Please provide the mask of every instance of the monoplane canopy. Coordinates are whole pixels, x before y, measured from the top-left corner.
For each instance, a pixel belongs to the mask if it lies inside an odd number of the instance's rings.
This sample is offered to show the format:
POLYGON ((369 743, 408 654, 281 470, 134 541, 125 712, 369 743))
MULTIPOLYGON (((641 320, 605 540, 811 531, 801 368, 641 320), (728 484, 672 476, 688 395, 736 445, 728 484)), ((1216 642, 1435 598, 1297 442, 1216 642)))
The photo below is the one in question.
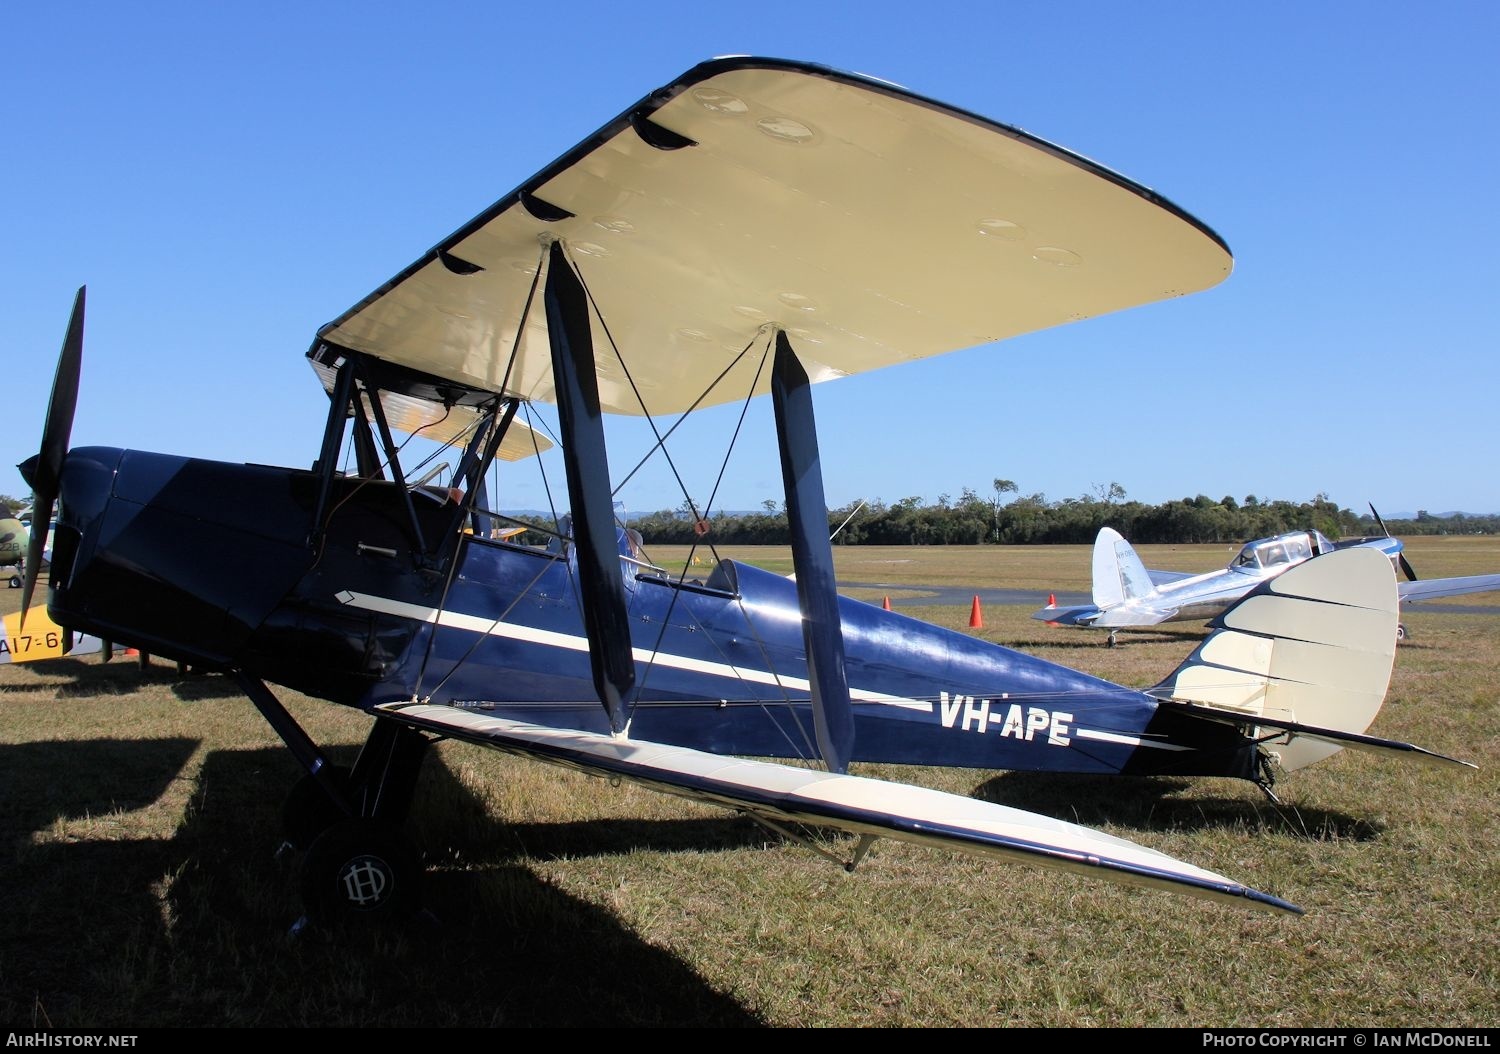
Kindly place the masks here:
MULTIPOLYGON (((679 412, 691 406, 738 355, 771 326, 785 330, 812 379, 822 380, 957 350, 1206 288, 1228 276, 1233 261, 1218 235, 1161 197, 1100 165, 1020 131, 913 94, 888 83, 808 64, 739 56, 709 61, 639 101, 319 332, 319 339, 476 388, 544 402, 554 398, 547 323, 532 285, 552 240, 561 240, 603 320, 593 322, 602 409, 627 414, 679 412)), ((747 386, 727 384, 709 392, 704 405, 741 399, 747 386)))

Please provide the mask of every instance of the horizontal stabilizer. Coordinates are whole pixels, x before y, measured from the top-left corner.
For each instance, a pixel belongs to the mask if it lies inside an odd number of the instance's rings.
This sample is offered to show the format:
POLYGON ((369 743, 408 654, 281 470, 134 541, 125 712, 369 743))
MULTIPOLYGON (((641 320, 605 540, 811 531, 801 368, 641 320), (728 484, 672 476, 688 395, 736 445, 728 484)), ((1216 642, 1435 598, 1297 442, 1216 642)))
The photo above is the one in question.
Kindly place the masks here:
POLYGON ((1123 628, 1137 628, 1155 625, 1172 620, 1181 610, 1175 606, 1155 607, 1136 604, 1128 604, 1104 612, 1091 625, 1102 628, 1116 627, 1123 628))
POLYGON ((420 729, 552 763, 606 774, 669 793, 771 819, 835 828, 862 836, 884 836, 1110 879, 1119 883, 1174 890, 1221 901, 1300 914, 1301 910, 1288 902, 1133 843, 1063 821, 988 802, 910 785, 737 758, 658 743, 522 723, 454 707, 412 703, 378 705, 377 712, 420 729))
POLYGON ((1036 620, 1063 625, 1100 628, 1119 627, 1139 628, 1158 624, 1172 619, 1179 611, 1177 607, 1153 608, 1132 604, 1107 610, 1091 605, 1065 608, 1046 607, 1034 612, 1031 617, 1036 620))
POLYGON ((1065 607, 1048 606, 1035 611, 1031 617, 1034 619, 1060 625, 1090 626, 1102 613, 1099 608, 1089 605, 1073 607, 1065 607))
POLYGON ((1455 766, 1477 770, 1477 765, 1401 741, 1385 739, 1368 735, 1261 717, 1250 718, 1245 713, 1222 709, 1202 704, 1166 700, 1159 703, 1162 708, 1174 710, 1196 717, 1233 725, 1252 724, 1261 729, 1279 729, 1288 732, 1291 737, 1304 737, 1338 746, 1378 753, 1391 753, 1440 766, 1455 766))
POLYGON ((1193 572, 1181 572, 1152 569, 1147 569, 1147 574, 1154 586, 1158 587, 1182 581, 1199 576, 1193 572))

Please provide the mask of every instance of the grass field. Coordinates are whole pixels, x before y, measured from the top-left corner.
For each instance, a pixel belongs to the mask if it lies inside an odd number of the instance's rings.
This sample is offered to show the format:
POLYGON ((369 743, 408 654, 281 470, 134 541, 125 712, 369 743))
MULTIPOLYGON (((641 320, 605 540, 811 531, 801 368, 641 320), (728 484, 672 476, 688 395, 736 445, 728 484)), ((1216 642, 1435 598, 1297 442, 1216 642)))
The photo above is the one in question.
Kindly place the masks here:
MULTIPOLYGON (((426 767, 412 827, 431 869, 428 904, 436 920, 373 934, 287 936, 298 909, 295 862, 274 859, 281 798, 298 773, 277 739, 226 679, 88 658, 0 668, 0 1019, 14 1026, 303 1025, 1495 1026, 1500 987, 1500 615, 1425 613, 1418 607, 1403 615, 1413 637, 1399 649, 1389 698, 1372 731, 1478 762, 1467 775, 1345 751, 1280 783, 1281 807, 1244 782, 1086 778, 936 769, 861 769, 1075 820, 1129 838, 1290 899, 1309 912, 1297 920, 883 841, 853 876, 724 812, 461 745, 439 744, 426 767)), ((1086 591, 1088 547, 837 550, 840 577, 850 580, 1086 591)), ((1101 636, 1043 626, 1023 607, 986 607, 984 637, 1132 685, 1154 684, 1202 638, 1198 625, 1177 623, 1106 650, 1101 636)), ((1425 577, 1500 570, 1500 538, 1411 539, 1407 555, 1425 577)), ((335 755, 352 756, 368 725, 361 714, 284 693, 291 710, 335 755)), ((1147 566, 1203 571, 1227 562, 1226 546, 1142 547, 1147 566)), ((923 607, 907 612, 964 630, 968 608, 923 607)), ((731 553, 785 571, 784 552, 731 553)), ((0 589, 0 608, 13 611, 19 593, 0 589)), ((1473 606, 1500 603, 1494 594, 1460 599, 1473 606)))

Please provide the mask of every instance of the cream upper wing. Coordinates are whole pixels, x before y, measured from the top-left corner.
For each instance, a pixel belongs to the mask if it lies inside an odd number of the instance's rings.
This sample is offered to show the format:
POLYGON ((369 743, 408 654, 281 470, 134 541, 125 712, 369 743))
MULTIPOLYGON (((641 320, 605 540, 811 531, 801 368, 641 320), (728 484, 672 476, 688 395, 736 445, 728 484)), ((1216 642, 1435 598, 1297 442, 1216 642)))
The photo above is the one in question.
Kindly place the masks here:
MULTIPOLYGON (((772 325, 785 330, 814 381, 957 350, 1206 288, 1228 276, 1230 253, 1213 232, 1150 191, 1092 162, 1021 132, 874 80, 803 64, 743 58, 707 62, 639 102, 427 254, 320 333, 322 340, 481 389, 551 401, 551 357, 539 296, 526 312, 547 241, 561 239, 609 328, 594 323, 601 403, 606 412, 637 414, 643 410, 608 342, 613 338, 650 413, 678 412, 691 406, 740 352, 772 325)), ((710 393, 705 405, 744 397, 742 383, 710 393)))

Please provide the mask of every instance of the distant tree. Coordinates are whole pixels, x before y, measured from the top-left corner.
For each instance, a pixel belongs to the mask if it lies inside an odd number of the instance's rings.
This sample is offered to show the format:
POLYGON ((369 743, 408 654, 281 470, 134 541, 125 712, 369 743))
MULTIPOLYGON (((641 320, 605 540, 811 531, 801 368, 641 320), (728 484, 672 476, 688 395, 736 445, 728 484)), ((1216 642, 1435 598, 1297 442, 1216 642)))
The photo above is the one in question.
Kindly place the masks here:
POLYGON ((1018 492, 1017 484, 1012 480, 1001 478, 995 478, 992 484, 995 496, 992 502, 992 540, 998 544, 1001 540, 1001 526, 1000 509, 1002 502, 1002 496, 1007 493, 1014 494, 1018 492))

